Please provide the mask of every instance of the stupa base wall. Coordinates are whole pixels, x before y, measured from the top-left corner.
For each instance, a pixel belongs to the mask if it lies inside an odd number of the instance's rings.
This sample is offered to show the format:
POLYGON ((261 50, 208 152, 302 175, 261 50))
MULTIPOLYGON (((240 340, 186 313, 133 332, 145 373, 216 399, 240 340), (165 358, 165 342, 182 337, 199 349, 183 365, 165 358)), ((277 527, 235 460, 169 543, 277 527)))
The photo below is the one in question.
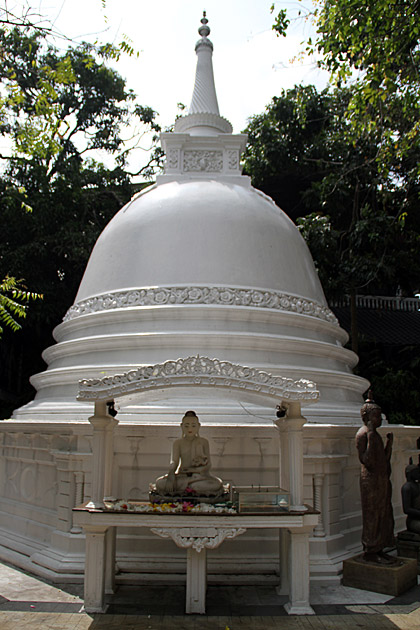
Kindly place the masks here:
MULTIPOLYGON (((72 507, 90 499, 91 469, 91 426, 86 422, 34 423, 4 420, 0 426, 1 453, 0 464, 0 558, 55 582, 79 582, 83 580, 84 558, 84 534, 73 524, 72 507)), ((320 510, 320 520, 310 540, 311 580, 324 584, 340 583, 343 561, 361 551, 361 514, 359 490, 359 464, 354 444, 357 426, 307 424, 304 428, 304 501, 320 510)), ((228 482, 238 485, 271 486, 279 484, 279 434, 274 426, 263 422, 250 425, 248 420, 241 426, 202 425, 200 433, 209 440, 213 473, 228 482)), ((116 427, 114 445, 113 495, 123 498, 147 499, 149 483, 167 471, 172 441, 179 436, 179 427, 126 423, 116 427)), ((209 582, 215 584, 279 584, 279 550, 287 548, 287 540, 281 542, 278 530, 249 531, 237 539, 226 542, 208 554, 209 582)), ((170 541, 158 538, 145 529, 129 529, 117 536, 117 583, 183 583, 185 579, 186 555, 170 541)), ((400 489, 405 480, 404 469, 409 457, 417 455, 416 441, 420 433, 419 427, 385 426, 380 431, 394 431, 394 446, 392 460, 393 501, 396 532, 405 529, 405 518, 401 509, 400 489)))

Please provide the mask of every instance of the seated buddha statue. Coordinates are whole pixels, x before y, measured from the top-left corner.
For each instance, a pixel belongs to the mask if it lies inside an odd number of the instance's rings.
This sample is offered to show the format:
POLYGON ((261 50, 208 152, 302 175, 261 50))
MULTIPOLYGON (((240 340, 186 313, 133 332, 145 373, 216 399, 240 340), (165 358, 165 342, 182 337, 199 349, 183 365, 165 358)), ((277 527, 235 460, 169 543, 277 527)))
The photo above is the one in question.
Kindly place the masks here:
POLYGON ((173 442, 172 454, 168 473, 156 479, 156 492, 163 496, 182 496, 192 491, 195 496, 216 497, 223 494, 223 484, 220 479, 210 474, 211 467, 208 440, 199 436, 199 420, 194 411, 186 411, 181 423, 182 437, 173 442))
POLYGON ((406 523, 407 531, 416 534, 420 534, 420 464, 414 466, 410 457, 410 464, 405 468, 406 482, 401 488, 403 508, 404 512, 407 516, 406 523))

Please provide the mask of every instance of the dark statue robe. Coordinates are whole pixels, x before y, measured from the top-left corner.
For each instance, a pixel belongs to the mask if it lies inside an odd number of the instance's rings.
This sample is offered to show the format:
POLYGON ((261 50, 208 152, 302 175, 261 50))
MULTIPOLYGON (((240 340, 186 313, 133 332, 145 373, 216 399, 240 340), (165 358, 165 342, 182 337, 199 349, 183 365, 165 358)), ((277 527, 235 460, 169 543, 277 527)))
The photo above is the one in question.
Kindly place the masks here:
POLYGON ((367 426, 363 426, 356 435, 356 445, 361 463, 360 484, 363 523, 362 542, 365 553, 377 553, 394 544, 394 520, 391 500, 392 490, 390 479, 391 469, 390 464, 391 452, 392 448, 388 441, 385 448, 381 437, 375 430, 368 432, 367 426))

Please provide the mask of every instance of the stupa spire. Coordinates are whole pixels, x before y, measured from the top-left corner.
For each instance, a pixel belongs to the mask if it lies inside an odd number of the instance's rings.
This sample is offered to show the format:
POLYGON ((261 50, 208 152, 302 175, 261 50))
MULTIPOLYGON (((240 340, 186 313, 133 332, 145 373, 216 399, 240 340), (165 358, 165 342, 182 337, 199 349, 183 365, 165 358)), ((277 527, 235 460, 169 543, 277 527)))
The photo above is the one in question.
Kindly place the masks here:
POLYGON ((186 116, 176 120, 174 129, 178 132, 187 132, 193 135, 216 135, 222 133, 232 134, 232 126, 226 119, 220 116, 214 80, 212 59, 213 45, 208 36, 210 32, 205 10, 198 30, 200 37, 195 46, 197 57, 197 62, 194 88, 190 107, 186 116))
POLYGON ((201 37, 197 42, 195 48, 197 56, 197 62, 194 89, 191 104, 189 110, 189 114, 200 113, 210 113, 219 115, 219 109, 215 87, 212 61, 213 45, 211 41, 208 37, 210 30, 205 10, 198 31, 201 37))

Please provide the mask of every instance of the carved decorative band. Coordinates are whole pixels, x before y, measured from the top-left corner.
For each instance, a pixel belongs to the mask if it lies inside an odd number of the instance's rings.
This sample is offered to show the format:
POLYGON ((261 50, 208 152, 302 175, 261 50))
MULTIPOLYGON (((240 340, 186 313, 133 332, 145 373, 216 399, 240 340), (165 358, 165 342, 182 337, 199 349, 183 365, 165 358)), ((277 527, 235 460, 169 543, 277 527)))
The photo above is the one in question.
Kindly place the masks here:
POLYGON ((197 356, 193 357, 181 358, 154 365, 142 366, 124 373, 93 379, 86 379, 79 381, 79 391, 77 399, 86 401, 103 400, 110 400, 119 396, 170 387, 185 386, 219 387, 234 390, 249 391, 287 401, 316 401, 319 397, 319 393, 314 382, 303 379, 295 381, 290 378, 279 376, 274 376, 266 372, 220 360, 197 356))
POLYGON ((214 549, 220 546, 225 539, 232 539, 246 532, 246 528, 241 527, 217 528, 212 527, 204 528, 150 528, 153 533, 163 538, 171 538, 179 548, 187 548, 191 547, 199 553, 205 548, 214 549))
POLYGON ((82 315, 123 308, 147 306, 206 304, 264 308, 307 315, 338 325, 338 321, 330 309, 312 300, 275 291, 229 287, 183 286, 185 287, 156 287, 127 290, 104 294, 78 302, 67 311, 63 321, 68 321, 82 315))
POLYGON ((190 150, 184 152, 183 161, 183 172, 221 172, 223 169, 223 151, 197 150, 190 150))
POLYGON ((174 126, 174 130, 181 133, 187 131, 193 127, 200 126, 208 126, 213 127, 224 133, 231 134, 233 129, 231 124, 227 119, 216 114, 205 112, 196 112, 177 119, 174 126))

